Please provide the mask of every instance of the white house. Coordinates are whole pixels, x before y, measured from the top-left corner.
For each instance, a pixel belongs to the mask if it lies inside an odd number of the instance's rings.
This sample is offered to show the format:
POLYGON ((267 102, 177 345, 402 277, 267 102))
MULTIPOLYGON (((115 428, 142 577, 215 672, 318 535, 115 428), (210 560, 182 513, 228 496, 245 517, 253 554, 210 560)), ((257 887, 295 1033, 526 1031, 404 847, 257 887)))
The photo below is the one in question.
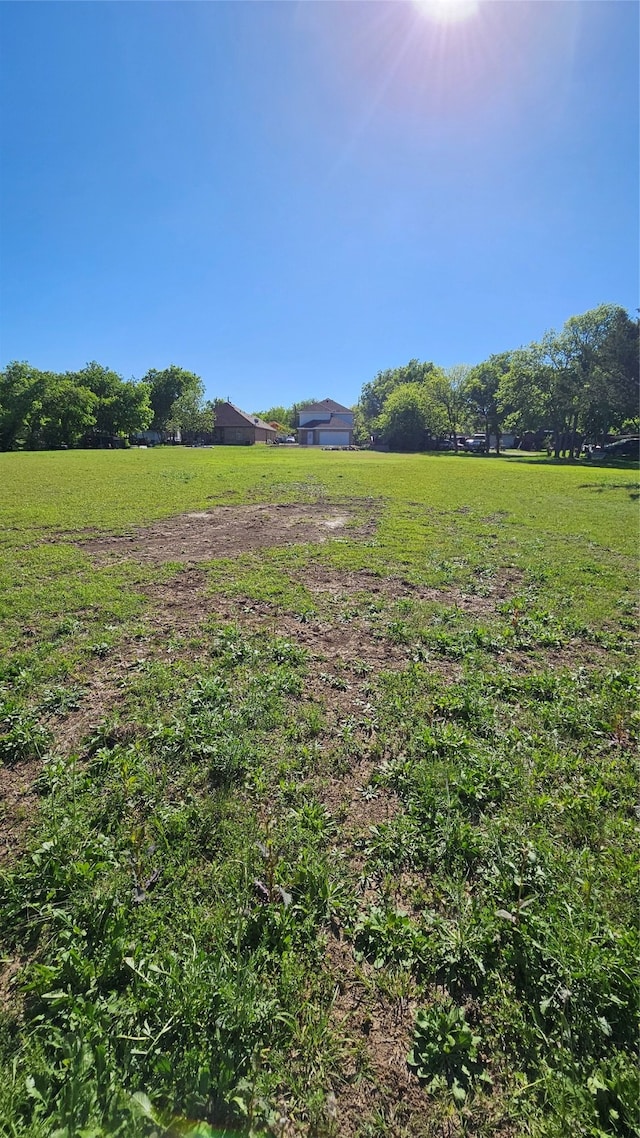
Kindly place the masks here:
POLYGON ((353 442, 353 411, 331 399, 327 398, 319 402, 305 406, 298 411, 298 443, 302 446, 350 446, 353 442))

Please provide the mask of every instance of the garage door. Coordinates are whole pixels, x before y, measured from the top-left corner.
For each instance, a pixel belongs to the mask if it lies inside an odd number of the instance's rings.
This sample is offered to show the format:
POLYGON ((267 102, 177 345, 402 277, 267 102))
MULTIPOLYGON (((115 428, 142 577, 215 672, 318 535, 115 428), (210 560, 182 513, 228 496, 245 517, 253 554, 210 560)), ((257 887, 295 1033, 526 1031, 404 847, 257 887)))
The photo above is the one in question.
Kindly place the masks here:
POLYGON ((339 446, 349 446, 349 431, 320 431, 319 433, 319 441, 320 445, 339 446))

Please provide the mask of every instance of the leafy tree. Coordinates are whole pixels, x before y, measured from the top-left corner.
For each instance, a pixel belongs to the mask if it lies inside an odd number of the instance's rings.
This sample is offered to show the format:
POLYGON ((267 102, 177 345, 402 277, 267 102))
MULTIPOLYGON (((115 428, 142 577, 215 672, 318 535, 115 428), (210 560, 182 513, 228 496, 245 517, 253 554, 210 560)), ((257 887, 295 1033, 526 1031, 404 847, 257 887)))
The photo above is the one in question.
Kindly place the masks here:
POLYGON ((149 391, 146 385, 137 383, 133 380, 126 381, 117 373, 93 361, 76 373, 66 373, 65 378, 77 386, 85 388, 93 392, 97 399, 93 429, 96 434, 115 436, 146 428, 150 422, 152 413, 149 400, 149 391))
POLYGON ((0 451, 8 451, 14 449, 24 441, 30 430, 31 420, 39 408, 46 381, 45 374, 32 367, 26 362, 13 361, 0 374, 0 451))
POLYGON ((206 410, 204 400, 204 386, 200 380, 198 385, 189 384, 172 406, 170 416, 167 422, 167 429, 175 435, 182 431, 213 430, 213 420, 206 410))
POLYGON ((149 387, 149 399, 153 417, 149 425, 154 430, 161 432, 169 430, 175 431, 185 426, 187 421, 193 417, 194 412, 203 410, 204 386, 199 376, 172 364, 167 368, 162 370, 150 369, 141 381, 149 387))
POLYGON ((501 401, 501 382, 508 373, 511 363, 511 353, 503 353, 498 355, 493 355, 486 361, 471 369, 464 384, 464 395, 468 407, 473 415, 481 421, 485 432, 487 453, 490 447, 490 437, 492 433, 496 435, 496 450, 499 454, 503 422, 509 410, 509 404, 501 401))
POLYGON ((123 381, 118 398, 113 408, 113 423, 114 433, 128 434, 133 432, 147 429, 150 424, 153 415, 147 385, 133 380, 123 381))
POLYGON ((37 371, 27 363, 10 363, 0 375, 0 449, 7 450, 21 445, 29 449, 75 445, 88 432, 110 435, 124 434, 145 427, 150 420, 149 391, 146 385, 124 380, 116 373, 92 361, 79 372, 58 373, 37 371))
POLYGON ((305 407, 316 403, 319 401, 314 397, 311 397, 295 402, 291 406, 289 414, 293 425, 293 429, 297 429, 299 424, 298 422, 299 412, 305 407))
POLYGON ((550 331, 537 343, 512 354, 510 367, 500 383, 500 401, 502 406, 513 405, 513 420, 526 430, 543 426, 553 431, 555 455, 566 454, 573 458, 580 442, 579 433, 598 421, 602 422, 614 415, 624 419, 624 410, 631 406, 634 393, 637 407, 637 334, 624 310, 614 305, 602 305, 597 308, 569 319, 560 332, 550 331))
POLYGON ((294 429, 296 425, 295 418, 295 414, 293 408, 287 408, 279 404, 264 411, 253 411, 252 415, 266 422, 276 422, 281 429, 289 431, 294 429))
POLYGON ((36 411, 34 411, 26 444, 29 449, 54 449, 60 447, 71 447, 77 444, 85 433, 95 427, 98 398, 88 387, 77 384, 74 380, 65 376, 49 373, 36 411))
POLYGON ((511 353, 510 366, 508 371, 500 380, 498 395, 500 406, 511 406, 511 412, 507 420, 510 426, 519 431, 537 430, 541 425, 547 423, 547 400, 546 395, 548 384, 544 371, 544 365, 540 345, 534 343, 528 347, 519 349, 511 353))
POLYGON ((295 402, 288 408, 281 405, 274 406, 264 411, 255 411, 251 413, 266 422, 276 422, 284 430, 291 432, 296 430, 298 426, 298 415, 300 410, 307 405, 317 402, 316 398, 311 398, 295 402))
POLYGON ((543 341, 513 352, 509 370, 500 382, 499 399, 501 407, 510 406, 513 411, 506 421, 517 430, 534 432, 551 431, 553 435, 556 458, 567 451, 570 439, 574 438, 569 424, 578 413, 577 401, 580 395, 580 389, 575 376, 563 363, 554 334, 549 332, 543 341))
POLYGON ((424 449, 430 436, 440 434, 446 427, 446 419, 441 406, 437 403, 432 389, 419 382, 401 384, 391 392, 385 401, 384 408, 375 423, 376 430, 394 450, 413 451, 424 449))
POLYGON ((565 324, 559 335, 549 334, 543 342, 554 365, 553 374, 553 392, 556 397, 552 404, 557 417, 554 426, 556 455, 558 451, 557 427, 564 430, 564 440, 571 458, 573 457, 576 431, 585 425, 589 409, 595 395, 594 384, 599 362, 599 356, 611 329, 611 325, 617 310, 614 306, 602 305, 580 316, 571 317, 565 324), (562 414, 565 422, 560 422, 562 414), (561 411, 560 403, 564 404, 561 411))
POLYGON ((354 441, 357 445, 362 446, 369 444, 372 437, 372 432, 368 427, 363 415, 361 407, 358 403, 353 409, 354 417, 353 435, 354 441))
POLYGON ((454 448, 458 450, 458 433, 467 408, 466 386, 471 369, 468 365, 458 364, 444 370, 435 369, 430 377, 436 402, 440 405, 444 413, 449 431, 454 437, 454 448))
POLYGON ((168 430, 176 435, 179 431, 182 437, 189 441, 209 435, 213 432, 215 420, 215 405, 213 401, 204 401, 191 392, 175 402, 172 411, 172 415, 167 425, 168 430))
POLYGON ((632 430, 638 431, 638 416, 640 409, 640 364, 639 341, 640 325, 637 320, 632 320, 623 309, 618 309, 612 316, 607 334, 600 346, 591 377, 589 397, 584 419, 584 430, 592 437, 606 437, 609 432, 623 430, 627 422, 632 430))
POLYGON ((358 404, 361 420, 367 432, 371 433, 384 410, 387 401, 390 396, 398 387, 408 384, 424 384, 436 369, 433 363, 421 362, 416 359, 412 359, 405 366, 378 372, 372 381, 364 385, 358 404))

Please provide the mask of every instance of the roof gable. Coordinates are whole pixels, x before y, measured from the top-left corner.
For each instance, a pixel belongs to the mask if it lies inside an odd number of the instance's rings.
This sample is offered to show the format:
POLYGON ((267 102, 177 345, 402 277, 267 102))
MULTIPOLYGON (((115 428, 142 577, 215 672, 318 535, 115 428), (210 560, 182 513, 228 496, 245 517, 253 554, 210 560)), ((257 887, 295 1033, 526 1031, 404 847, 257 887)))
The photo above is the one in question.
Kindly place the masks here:
POLYGON ((215 405, 215 426, 250 426, 259 429, 267 430, 275 435, 275 429, 262 420, 254 416, 248 414, 229 402, 229 400, 215 405))
POLYGON ((343 418, 333 414, 327 419, 313 419, 309 420, 303 424, 302 429, 311 429, 316 428, 326 430, 332 430, 345 431, 352 430, 352 425, 343 418))
POLYGON ((302 407, 298 408, 298 414, 308 414, 312 413, 317 414, 328 411, 332 413, 341 412, 351 413, 351 408, 344 406, 329 398, 327 398, 319 402, 309 404, 302 407))

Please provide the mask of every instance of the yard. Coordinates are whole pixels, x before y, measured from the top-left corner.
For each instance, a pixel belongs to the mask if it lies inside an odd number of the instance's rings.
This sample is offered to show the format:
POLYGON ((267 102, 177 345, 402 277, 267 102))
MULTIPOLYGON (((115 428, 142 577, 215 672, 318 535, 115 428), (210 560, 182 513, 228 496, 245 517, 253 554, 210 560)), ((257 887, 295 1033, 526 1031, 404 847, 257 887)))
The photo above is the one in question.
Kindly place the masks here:
POLYGON ((637 1009, 637 472, 526 459, 231 448, 1 454, 0 560, 0 1135, 35 1138, 297 1136, 336 1138, 638 1136, 637 1009))

